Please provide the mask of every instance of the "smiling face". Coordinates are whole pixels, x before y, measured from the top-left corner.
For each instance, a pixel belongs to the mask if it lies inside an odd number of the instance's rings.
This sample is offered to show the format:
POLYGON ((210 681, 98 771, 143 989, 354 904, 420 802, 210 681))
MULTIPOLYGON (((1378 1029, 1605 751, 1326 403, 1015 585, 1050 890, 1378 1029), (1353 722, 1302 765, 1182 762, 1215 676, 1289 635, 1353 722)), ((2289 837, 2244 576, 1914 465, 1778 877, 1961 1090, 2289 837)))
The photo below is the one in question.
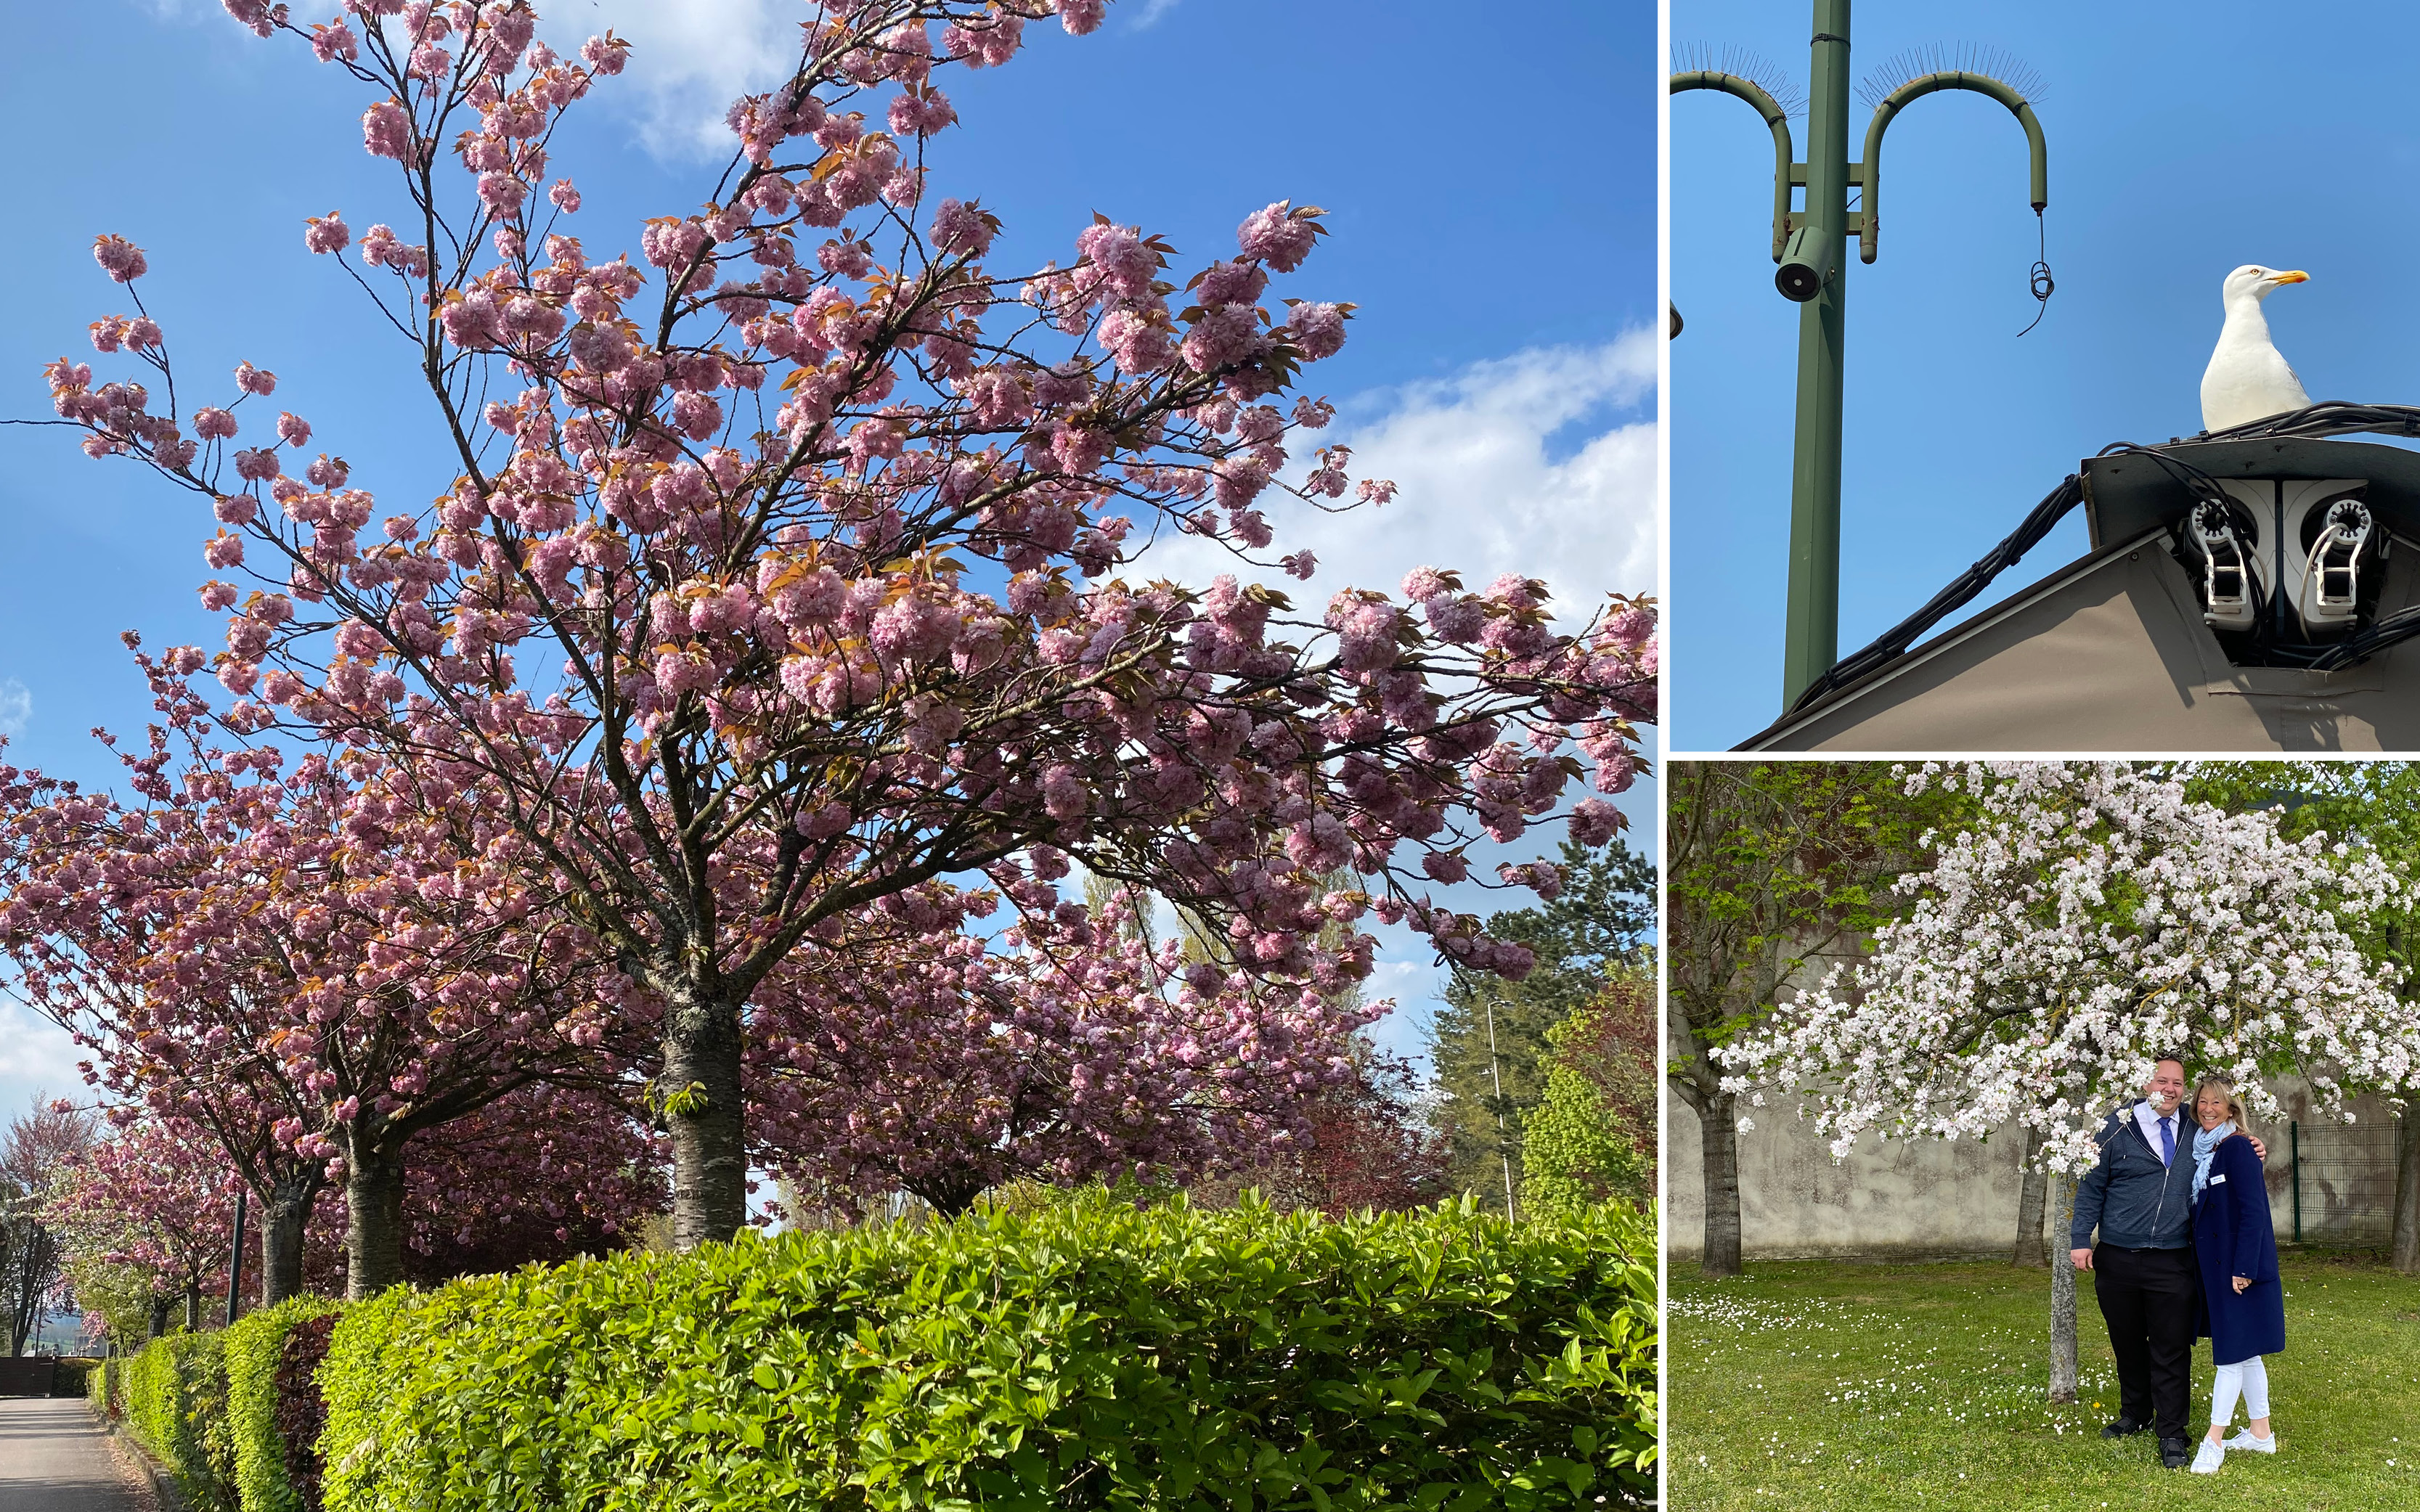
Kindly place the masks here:
POLYGON ((2213 1130, 2229 1121, 2232 1116, 2230 1096, 2223 1087, 2208 1084, 2197 1093, 2194 1110, 2195 1120, 2204 1130, 2213 1130))
POLYGON ((2242 296, 2262 301, 2277 288, 2287 285, 2308 282, 2308 274, 2300 270, 2276 270, 2261 265, 2244 265, 2228 274, 2223 285, 2223 299, 2231 301, 2242 296))
POLYGON ((2184 1071, 2180 1062, 2171 1058, 2164 1058, 2156 1063, 2151 1078, 2145 1088, 2145 1099, 2151 1103, 2155 1115, 2164 1118, 2174 1112, 2184 1097, 2185 1088, 2184 1071))

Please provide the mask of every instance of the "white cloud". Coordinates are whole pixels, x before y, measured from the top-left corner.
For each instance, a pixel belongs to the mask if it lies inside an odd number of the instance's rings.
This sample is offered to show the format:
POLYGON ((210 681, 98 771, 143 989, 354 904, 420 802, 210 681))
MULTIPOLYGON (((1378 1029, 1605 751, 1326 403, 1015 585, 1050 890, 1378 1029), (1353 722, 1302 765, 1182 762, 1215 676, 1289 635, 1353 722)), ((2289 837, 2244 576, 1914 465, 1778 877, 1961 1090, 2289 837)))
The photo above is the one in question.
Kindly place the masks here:
POLYGON ((33 708, 33 700, 29 689, 16 677, 0 679, 0 734, 14 736, 22 733, 29 722, 33 708))
MULTIPOLYGON (((799 57, 800 8, 779 0, 597 0, 584 20, 598 35, 608 28, 633 43, 628 67, 621 76, 601 82, 597 96, 638 116, 642 142, 657 156, 672 160, 727 156, 737 146, 722 123, 730 103, 743 94, 765 92, 786 77, 799 57)), ((557 47, 576 47, 581 39, 565 32, 554 38, 557 47)))
MULTIPOLYGON (((1562 616, 1583 619, 1608 591, 1652 592, 1657 553, 1654 422, 1635 415, 1655 383, 1655 343, 1648 332, 1635 331, 1601 347, 1532 349, 1474 364, 1450 378, 1357 396, 1341 407, 1338 421, 1317 439, 1351 445, 1353 476, 1394 479, 1399 490, 1392 503, 1328 516, 1284 498, 1269 509, 1278 551, 1313 550, 1320 565, 1297 602, 1313 610, 1337 590, 1353 585, 1394 592, 1408 570, 1423 565, 1458 569, 1474 589, 1507 571, 1547 580, 1562 616), (1595 429, 1559 459, 1549 443, 1568 429, 1592 422, 1595 429)), ((1225 551, 1198 538, 1163 536, 1143 557, 1146 574, 1202 584, 1219 571, 1249 577, 1225 551)), ((1280 587, 1286 581, 1272 569, 1255 575, 1280 587)))
MULTIPOLYGON (((638 116, 642 142, 656 156, 672 161, 727 157, 737 146, 723 123, 730 103, 743 94, 766 92, 789 75, 799 54, 801 8, 792 0, 596 0, 584 21, 597 33, 609 27, 634 45, 626 73, 604 83, 597 96, 638 116)), ((1140 0, 1130 30, 1150 28, 1174 9, 1181 0, 1140 0)), ((554 39, 558 47, 580 40, 566 32, 554 39)))

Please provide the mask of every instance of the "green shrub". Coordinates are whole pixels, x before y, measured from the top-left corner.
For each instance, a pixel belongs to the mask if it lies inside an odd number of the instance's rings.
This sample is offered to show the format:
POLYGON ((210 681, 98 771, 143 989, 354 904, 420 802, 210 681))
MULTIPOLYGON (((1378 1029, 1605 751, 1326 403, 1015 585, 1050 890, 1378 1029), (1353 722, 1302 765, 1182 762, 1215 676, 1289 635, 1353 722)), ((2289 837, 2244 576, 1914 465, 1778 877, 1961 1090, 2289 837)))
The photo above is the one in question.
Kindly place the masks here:
POLYGON ((1580 1071, 1549 1060, 1543 1096, 1537 1105, 1522 1114, 1525 1157, 1521 1192, 1524 1204, 1533 1214, 1555 1215, 1605 1199, 1611 1194, 1652 1193, 1651 1165, 1633 1141, 1618 1129, 1596 1087, 1580 1071))
POLYGON ((321 1442, 329 1509, 946 1508, 1417 1508, 1436 1512, 1642 1504, 1652 1495, 1656 1350, 1652 1229, 1625 1207, 1513 1226, 1468 1205, 1333 1222, 1252 1204, 1216 1213, 1174 1203, 1145 1211, 1097 1192, 1036 1212, 977 1211, 954 1222, 751 1238, 681 1256, 641 1254, 457 1282, 428 1295, 395 1290, 343 1315, 321 1375, 330 1419, 321 1442))
POLYGON ((61 1356, 56 1360, 52 1393, 53 1397, 90 1396, 89 1377, 99 1361, 84 1357, 61 1356))
POLYGON ((123 1391, 126 1419, 137 1442, 167 1466, 193 1512, 235 1512, 233 1447, 226 1419, 226 1382, 220 1333, 174 1334, 154 1340, 127 1363, 123 1391))
POLYGON ((341 1309, 342 1304, 325 1298, 302 1295, 241 1319, 224 1333, 229 1438, 233 1448, 234 1479, 241 1512, 302 1512, 304 1504, 288 1481, 287 1447, 279 1429, 280 1365, 287 1337, 297 1324, 341 1309))
POLYGON ((101 1360, 86 1377, 87 1397, 95 1412, 106 1421, 114 1422, 121 1415, 122 1406, 119 1387, 124 1363, 122 1358, 113 1355, 101 1360))

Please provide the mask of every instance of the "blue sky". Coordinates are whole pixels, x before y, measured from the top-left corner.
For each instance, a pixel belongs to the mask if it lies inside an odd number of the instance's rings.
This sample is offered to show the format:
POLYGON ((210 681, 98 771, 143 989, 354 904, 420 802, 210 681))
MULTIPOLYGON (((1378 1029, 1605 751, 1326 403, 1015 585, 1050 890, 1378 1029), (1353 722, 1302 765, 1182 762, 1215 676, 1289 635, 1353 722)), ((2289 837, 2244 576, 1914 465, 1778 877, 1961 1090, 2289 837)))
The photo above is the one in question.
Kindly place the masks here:
MULTIPOLYGON (((1971 0, 1955 8, 1869 0, 1854 8, 1854 70, 1860 80, 1904 49, 1933 42, 1993 44, 2026 61, 2048 82, 2038 110, 2049 145, 2048 257, 2059 285, 2040 328, 2017 340, 2037 308, 2024 285, 2037 247, 2022 131, 2005 109, 1979 96, 1943 93, 1914 102, 1888 130, 1880 261, 1849 264, 1840 651, 1853 651, 1904 616, 1996 542, 2083 457, 2114 440, 2158 441, 2199 429, 2198 381, 2220 326, 2219 282, 2245 262, 2307 270, 2313 280, 2268 301, 2273 336, 2315 398, 2420 402, 2420 294, 2409 278, 2420 208, 2406 189, 2420 162, 2420 125, 2407 109, 2420 12, 2400 5, 2343 5, 2318 11, 2238 3, 2086 5, 2065 0, 1971 0)), ((1674 749, 1728 748, 1778 713, 1797 310, 1773 289, 1769 245, 1772 146, 1765 129, 1739 100, 1698 91, 1671 101, 1672 294, 1688 324, 1671 358, 1673 650, 1668 695, 1674 749)), ((1671 0, 1671 39, 1754 48, 1803 88, 1808 63, 1807 0, 1671 0)), ((2078 515, 1999 580, 1993 597, 2036 579, 2086 548, 2078 515)), ((1851 140, 1861 147, 1869 112, 1852 100, 1851 140)))
MULTIPOLYGON (((1230 247, 1242 217, 1279 197, 1325 206, 1331 233, 1287 293, 1357 303, 1345 349, 1318 371, 1362 470, 1404 485, 1383 517, 1279 532, 1281 546, 1313 545, 1325 564, 1312 589, 1394 582, 1421 563, 1545 575, 1571 600, 1654 587, 1654 343, 1639 334, 1655 312, 1655 7, 1641 0, 1541 0, 1518 27, 1475 25, 1469 8, 1435 0, 1117 0, 1101 33, 1078 40, 1043 26, 1011 67, 947 82, 964 125, 935 142, 933 194, 979 195, 1007 224, 996 263, 1061 257, 1094 210, 1166 236, 1194 267, 1230 247), (1518 123, 1501 122, 1487 80, 1523 78, 1518 123)), ((28 10, 0 60, 0 131, 20 147, 0 167, 14 230, 0 245, 13 317, 0 327, 0 417, 46 414, 40 364, 62 354, 92 362, 85 323, 127 306, 89 256, 95 233, 122 232, 149 253, 144 295, 185 372, 222 376, 243 359, 280 374, 277 396, 389 501, 428 498, 451 474, 427 444, 425 404, 349 280, 302 248, 302 217, 341 208, 358 231, 394 212, 385 173, 359 149, 360 89, 289 43, 259 43, 208 0, 88 0, 28 10)), ((132 468, 85 461, 64 431, 0 427, 0 720, 13 762, 114 783, 91 726, 136 732, 150 711, 116 637, 135 627, 154 645, 219 639, 194 597, 209 523, 189 499, 132 468)), ((803 7, 792 0, 557 0, 540 35, 571 41, 608 23, 638 44, 631 69, 578 111, 555 155, 586 196, 576 228, 594 255, 634 247, 640 219, 693 208, 710 186, 722 106, 782 74, 803 7)), ((0 1118, 35 1090, 77 1091, 61 1040, 0 1006, 0 1118)), ((1424 956, 1396 949, 1375 986, 1406 1003, 1385 1038, 1408 1051, 1435 976, 1424 956)), ((1644 787, 1624 803, 1646 838, 1655 831, 1644 787)))

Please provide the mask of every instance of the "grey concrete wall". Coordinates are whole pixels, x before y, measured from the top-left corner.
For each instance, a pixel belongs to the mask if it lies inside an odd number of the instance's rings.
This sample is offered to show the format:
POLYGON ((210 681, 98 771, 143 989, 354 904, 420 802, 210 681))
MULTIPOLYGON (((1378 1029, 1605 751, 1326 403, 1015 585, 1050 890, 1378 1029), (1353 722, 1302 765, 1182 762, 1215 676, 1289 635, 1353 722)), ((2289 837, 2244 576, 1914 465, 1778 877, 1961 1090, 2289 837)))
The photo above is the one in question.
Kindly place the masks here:
MULTIPOLYGON (((1739 1136, 1743 1255, 1751 1259, 1823 1257, 1911 1258, 2009 1253, 2014 1245, 2023 1141, 2008 1130, 1984 1142, 1878 1141, 1867 1136, 1843 1163, 1835 1164, 1825 1141, 1789 1106, 1755 1109, 1756 1128, 1739 1136)), ((1693 1258, 1703 1253, 1704 1197, 1701 1130, 1695 1113, 1675 1098, 1670 1103, 1662 1155, 1669 1184, 1665 1231, 1669 1254, 1693 1258)))
MULTIPOLYGON (((1870 1134, 1838 1165, 1823 1140, 1786 1103, 1755 1110, 1755 1129, 1739 1136, 1743 1255, 1749 1259, 1824 1257, 1886 1259, 2010 1254, 2015 1243, 2023 1139, 2010 1128, 1983 1142, 1877 1141, 1870 1134)), ((2393 1113, 2375 1098, 2353 1100, 2354 1124, 2343 1125, 2316 1113, 2300 1080, 2282 1079, 2275 1089, 2289 1121, 2253 1128, 2270 1148, 2266 1171, 2277 1237, 2290 1243, 2295 1233, 2294 1150, 2302 1153, 2301 1231, 2305 1242, 2334 1244, 2385 1243, 2394 1186, 2393 1113)), ((1693 1259, 1703 1252, 1704 1194, 1699 1120, 1675 1097, 1669 1102, 1662 1158, 1668 1173, 1667 1249, 1677 1259, 1693 1259)))

